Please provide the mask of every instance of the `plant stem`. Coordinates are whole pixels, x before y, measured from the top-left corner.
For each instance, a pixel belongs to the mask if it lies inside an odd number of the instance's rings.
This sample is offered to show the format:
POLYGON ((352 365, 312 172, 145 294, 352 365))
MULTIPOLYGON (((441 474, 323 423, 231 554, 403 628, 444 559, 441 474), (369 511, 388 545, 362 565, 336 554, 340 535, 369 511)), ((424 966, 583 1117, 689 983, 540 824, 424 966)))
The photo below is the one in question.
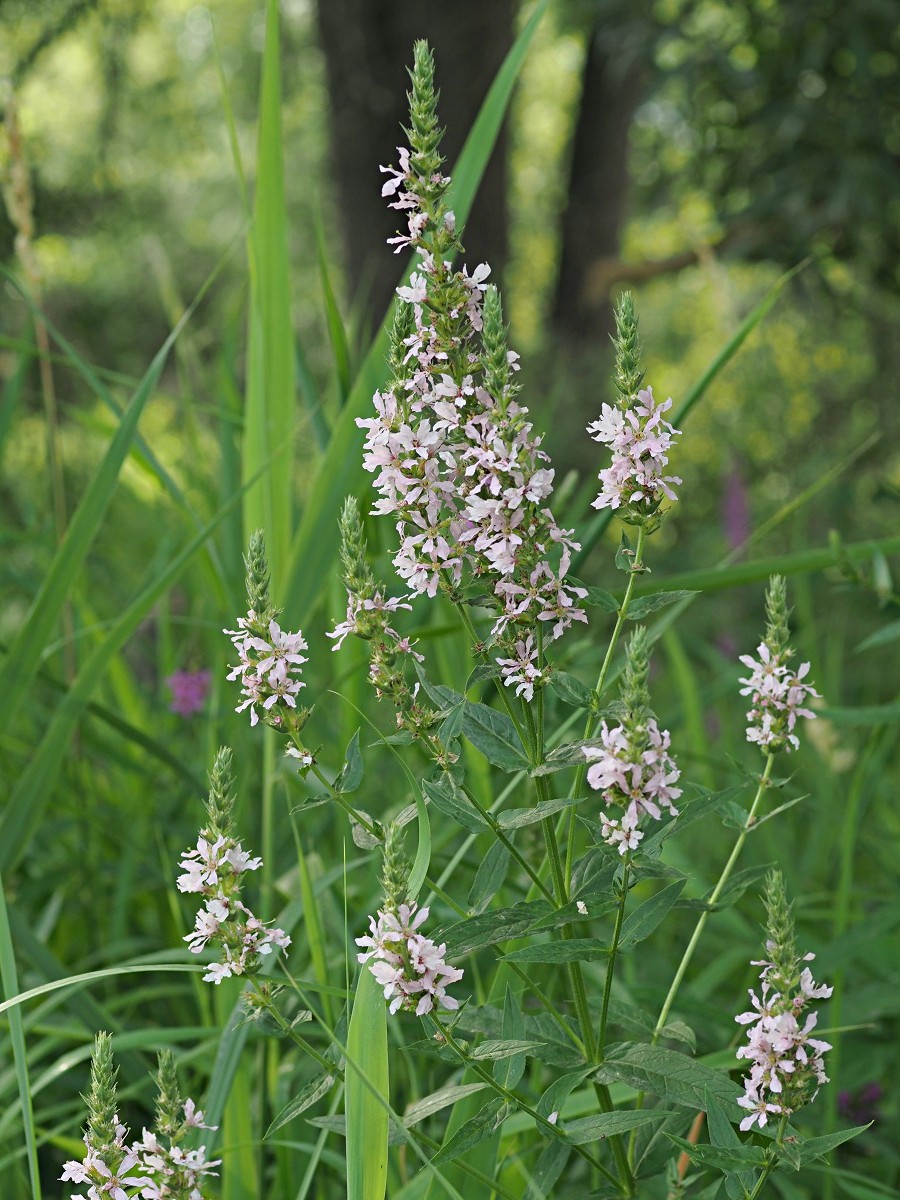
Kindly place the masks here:
POLYGON ((681 961, 660 1013, 652 1037, 652 1045, 657 1042, 665 1025, 676 996, 712 909, 721 895, 736 863, 747 837, 755 824, 756 813, 762 798, 767 789, 774 762, 774 754, 767 754, 766 765, 745 823, 740 832, 729 858, 707 903, 708 907, 701 914, 681 961))
MULTIPOLYGON (((673 1004, 704 929, 711 910, 723 892, 748 835, 755 823, 756 812, 767 788, 774 763, 774 754, 768 753, 766 764, 749 812, 731 853, 707 902, 708 907, 701 913, 668 992, 656 1023, 651 1039, 651 1045, 656 1045, 664 1029, 673 1004)), ((629 1160, 633 1161, 636 1133, 630 1136, 629 1160)), ((638 1093, 635 1103, 637 1110, 642 1107, 645 1095, 643 1091, 638 1093)))
POLYGON ((622 882, 613 935, 608 962, 597 1043, 597 1057, 602 1061, 604 1053, 609 1004, 616 960, 626 904, 628 895, 630 870, 630 852, 624 863, 622 882))
MULTIPOLYGON (((777 1164, 777 1158, 772 1151, 772 1155, 763 1170, 761 1175, 748 1199, 751 1200, 757 1200, 761 1195, 769 1176, 777 1164)), ((783 1141, 784 1132, 787 1125, 788 1115, 783 1115, 780 1120, 776 1140, 776 1145, 780 1146, 783 1141)))

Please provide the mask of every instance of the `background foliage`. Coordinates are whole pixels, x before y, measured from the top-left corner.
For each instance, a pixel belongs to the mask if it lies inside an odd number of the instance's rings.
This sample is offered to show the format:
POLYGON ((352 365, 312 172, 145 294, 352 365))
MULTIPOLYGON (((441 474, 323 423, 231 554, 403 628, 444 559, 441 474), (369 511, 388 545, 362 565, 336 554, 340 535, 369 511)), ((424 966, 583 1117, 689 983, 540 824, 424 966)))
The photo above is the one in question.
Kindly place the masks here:
MULTIPOLYGON (((268 52, 283 76, 256 159, 266 11, 245 1, 4 2, 0 68, 15 96, 34 193, 33 250, 50 331, 56 416, 49 417, 33 312, 12 281, 5 287, 2 319, 0 645, 9 648, 0 765, 7 805, 0 843, 17 977, 4 973, 4 993, 148 955, 173 963, 188 919, 173 891, 174 860, 198 826, 204 771, 220 741, 233 741, 242 773, 238 820, 268 860, 263 895, 298 918, 302 889, 312 889, 318 922, 297 929, 296 969, 332 989, 344 987, 348 945, 377 892, 376 869, 323 807, 302 816, 299 866, 285 813, 303 797, 249 736, 223 683, 227 643, 218 631, 241 610, 242 485, 268 464, 271 445, 248 454, 242 419, 280 371, 292 463, 279 543, 292 546, 290 618, 317 648, 308 672, 323 760, 336 772, 363 713, 385 728, 351 669, 355 649, 332 659, 322 637, 343 604, 325 549, 335 543, 321 462, 346 464, 335 486, 364 493, 351 408, 363 411, 373 388, 363 358, 402 264, 383 248, 377 165, 392 159, 412 36, 431 36, 448 102, 452 161, 524 12, 510 5, 478 72, 466 65, 474 5, 434 32, 438 5, 370 4, 367 20, 390 31, 369 81, 356 59, 341 66, 326 24, 304 0, 281 4, 280 43, 268 52), (255 385, 247 317, 265 307, 265 252, 288 264, 293 356, 266 360, 273 322, 263 319, 255 385), (172 671, 204 668, 215 680, 204 712, 186 719, 168 711, 172 671), (97 498, 80 542, 70 535, 71 570, 59 571, 58 536, 86 495, 97 498), (140 423, 115 487, 114 435, 127 404, 140 423), (357 117, 336 127, 335 78, 358 83, 357 117), (350 212, 346 163, 364 173, 372 203, 350 212), (25 624, 48 577, 57 590, 41 627, 25 624), (218 267, 166 357, 144 372, 218 267), (284 147, 284 221, 271 154, 276 140, 284 147), (367 108, 380 117, 377 135, 360 123, 367 108)), ((565 482, 565 524, 586 523, 596 465, 582 429, 607 394, 608 295, 625 281, 636 288, 651 382, 678 404, 782 271, 810 258, 684 425, 681 502, 655 547, 653 586, 695 570, 705 591, 663 638, 653 694, 689 774, 713 787, 728 778, 731 758, 747 764, 733 655, 754 647, 769 559, 790 571, 812 547, 824 555, 791 577, 798 648, 834 713, 815 724, 794 784, 810 798, 756 838, 748 865, 780 860, 823 975, 838 984, 829 1023, 853 1028, 832 1061, 833 1084, 810 1119, 819 1132, 866 1117, 837 1113, 840 1095, 879 1086, 875 1128, 841 1154, 836 1186, 849 1196, 888 1196, 897 1184, 896 941, 896 599, 888 555, 865 546, 845 570, 830 531, 849 545, 894 537, 900 479, 896 426, 900 46, 891 4, 669 2, 638 6, 596 2, 560 4, 538 26, 487 181, 503 223, 474 209, 466 246, 498 267, 530 405, 565 482), (745 574, 714 570, 729 551, 745 574)), ((57 1162, 75 1150, 92 1030, 113 1029, 134 1126, 150 1098, 148 1071, 156 1046, 173 1042, 198 1094, 211 1078, 224 1103, 222 1058, 249 1041, 228 1093, 221 1141, 230 1149, 222 1196, 340 1194, 342 1144, 299 1121, 263 1151, 260 1135, 309 1070, 247 1030, 220 1035, 233 998, 203 989, 190 975, 143 972, 52 994, 20 1009, 45 1195, 59 1195, 57 1162)), ((723 1019, 700 1033, 700 1055, 728 1045, 761 912, 751 893, 713 923, 682 1016, 715 997, 723 1019)), ((21 1123, 22 1072, 5 1048, 0 1063, 0 1191, 6 1199, 31 1194, 21 1123)), ((469 668, 439 609, 416 609, 416 630, 449 684, 463 685, 469 668)), ((395 807, 405 785, 388 756, 371 751, 363 808, 395 807)), ((680 938, 671 932, 631 981, 650 996, 667 980, 680 938)), ((729 831, 689 847, 698 896, 716 874, 729 831)), ((613 531, 579 569, 586 580, 612 588, 613 531)), ((427 1091, 398 1045, 398 1106, 427 1091)), ((0 254, 19 279, 13 220, 0 216, 0 254)), ((786 1198, 821 1195, 815 1174, 780 1184, 786 1198)), ((567 668, 577 673, 593 642, 571 636, 567 668)), ((387 533, 371 528, 383 577, 391 574, 387 533)), ((466 859, 453 868, 461 893, 475 878, 466 859)), ((364 13, 347 4, 343 29, 364 13)))

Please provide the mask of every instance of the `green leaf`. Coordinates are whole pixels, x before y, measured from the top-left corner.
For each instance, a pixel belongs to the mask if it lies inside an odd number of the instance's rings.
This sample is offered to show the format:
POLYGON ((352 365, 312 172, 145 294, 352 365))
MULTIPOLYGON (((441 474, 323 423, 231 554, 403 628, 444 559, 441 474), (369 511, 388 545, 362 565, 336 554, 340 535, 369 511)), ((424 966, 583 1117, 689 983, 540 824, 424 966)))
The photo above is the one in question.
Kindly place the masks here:
POLYGON ((742 1091, 729 1077, 668 1048, 632 1044, 612 1053, 598 1070, 598 1078, 601 1082, 612 1083, 621 1082, 659 1097, 664 1100, 686 1105, 696 1110, 702 1109, 707 1089, 724 1106, 734 1105, 742 1091))
POLYGON ((547 900, 537 900, 502 909, 493 910, 475 917, 468 917, 440 931, 437 940, 447 942, 448 956, 456 958, 502 941, 515 939, 527 931, 534 922, 551 913, 552 907, 547 900))
POLYGON ((862 653, 874 648, 880 647, 900 639, 900 620, 893 620, 861 641, 855 648, 855 653, 862 653))
POLYGON ((662 1121, 673 1114, 667 1111, 654 1109, 650 1110, 621 1110, 609 1113, 602 1113, 564 1123, 561 1127, 562 1134, 569 1143, 577 1145, 585 1144, 599 1139, 618 1135, 644 1126, 662 1121))
POLYGON ((516 829, 539 822, 556 813, 581 802, 582 797, 563 797, 540 802, 535 806, 531 808, 505 810, 497 815, 497 822, 502 829, 507 830, 516 829))
POLYGON ((625 918, 622 927, 620 939, 620 949, 624 949, 635 945, 649 936, 653 932, 675 904, 688 880, 679 879, 667 886, 643 903, 625 918))
POLYGON ((415 804, 418 821, 418 842, 416 856, 411 870, 407 887, 408 897, 411 901, 417 898, 429 869, 431 856, 431 832, 430 821, 426 804, 418 790, 415 797, 415 804))
POLYGON ((297 1095, 285 1105, 274 1119, 264 1135, 264 1140, 268 1138, 275 1132, 308 1109, 327 1093, 336 1081, 337 1075, 323 1073, 318 1075, 305 1085, 297 1095))
POLYGON ((700 593, 696 591, 682 590, 666 590, 640 596, 630 601, 626 617, 631 620, 639 620, 654 612, 676 602, 700 593))
POLYGON ((467 702, 463 711, 462 731, 468 740, 494 765, 506 770, 527 770, 529 765, 521 740, 511 720, 508 715, 485 705, 467 702))
POLYGON ((557 772, 572 766, 586 765, 588 761, 584 753, 584 747, 596 748, 596 739, 580 739, 560 744, 547 754, 544 762, 532 768, 530 774, 535 777, 557 772))
POLYGON ((575 676, 559 670, 554 670, 550 677, 549 684, 550 690, 565 703, 576 708, 589 708, 594 698, 594 692, 588 686, 575 676))
POLYGON ((695 1144, 667 1132, 666 1137, 688 1156, 690 1161, 698 1165, 727 1173, 735 1172, 744 1169, 765 1167, 767 1160, 767 1152, 763 1148, 739 1145, 727 1148, 722 1148, 706 1144, 695 1144))
POLYGON ((334 784, 335 790, 341 793, 352 793, 358 789, 364 776, 364 765, 359 746, 360 729, 357 729, 351 739, 346 752, 346 760, 340 774, 334 784))
POLYGON ((293 456, 295 409, 294 341, 291 313, 291 295, 282 144, 279 15, 277 0, 267 0, 260 98, 254 219, 248 242, 250 285, 244 431, 242 454, 242 481, 247 487, 244 503, 245 539, 258 527, 266 531, 274 594, 282 594, 293 528, 294 490, 293 456))
POLYGON ((464 1098, 484 1090, 487 1085, 481 1082, 467 1084, 447 1086, 429 1095, 409 1106, 404 1115, 404 1123, 408 1128, 464 1098))
POLYGON ((510 1113, 510 1106, 500 1097, 492 1097, 475 1116, 463 1124, 459 1129, 440 1149, 433 1158, 433 1162, 448 1161, 466 1152, 492 1136, 510 1113))
POLYGON ((511 861, 510 851, 502 842, 496 841, 491 846, 479 865, 468 899, 469 908, 475 912, 481 912, 503 884, 511 861))
POLYGON ((590 961, 607 957, 609 953, 609 946, 597 939, 584 938, 544 943, 522 947, 505 955, 503 961, 537 963, 564 963, 580 961, 590 961))
MULTIPOLYGON (((503 1038, 508 1041, 525 1041, 526 1027, 518 994, 507 984, 504 1005, 502 1031, 503 1038)), ((509 1089, 515 1088, 521 1080, 527 1066, 527 1053, 523 1050, 518 1054, 507 1056, 495 1063, 493 1070, 494 1079, 501 1085, 509 1089)))
POLYGON ((0 873, 17 863, 53 794, 53 786, 77 724, 88 702, 114 657, 160 597, 177 579, 225 515, 239 501, 240 493, 232 499, 135 599, 117 619, 105 637, 82 664, 80 672, 46 727, 41 741, 6 804, 0 823, 0 873))
POLYGON ((871 1123, 862 1126, 849 1128, 830 1134, 804 1140, 799 1143, 799 1152, 801 1163, 805 1165, 822 1157, 838 1146, 864 1133, 870 1127, 871 1123))
POLYGON ((487 1039, 469 1052, 469 1057, 476 1061, 493 1061, 507 1059, 519 1054, 525 1054, 543 1045, 540 1041, 519 1039, 487 1039))
POLYGON ((482 833, 490 826, 473 806, 450 774, 444 774, 438 779, 425 780, 422 785, 425 794, 439 812, 455 821, 469 832, 482 833))
POLYGON ((347 1200, 384 1200, 387 1180, 389 1117, 389 1069, 386 1016, 387 1008, 381 988, 370 971, 363 967, 358 979, 347 1036, 346 1094, 347 1162, 347 1200))
POLYGON ((836 724, 847 726, 871 726, 897 723, 900 719, 900 705, 896 704, 839 708, 829 708, 817 710, 817 715, 836 724))
POLYGON ((627 535, 622 530, 620 543, 615 556, 615 565, 616 569, 631 574, 634 561, 634 549, 627 535))
POLYGON ((568 581, 576 586, 584 589, 587 594, 579 603, 589 607, 597 607, 606 612, 611 613, 618 612, 619 602, 613 594, 601 588, 587 585, 581 581, 570 576, 568 581))

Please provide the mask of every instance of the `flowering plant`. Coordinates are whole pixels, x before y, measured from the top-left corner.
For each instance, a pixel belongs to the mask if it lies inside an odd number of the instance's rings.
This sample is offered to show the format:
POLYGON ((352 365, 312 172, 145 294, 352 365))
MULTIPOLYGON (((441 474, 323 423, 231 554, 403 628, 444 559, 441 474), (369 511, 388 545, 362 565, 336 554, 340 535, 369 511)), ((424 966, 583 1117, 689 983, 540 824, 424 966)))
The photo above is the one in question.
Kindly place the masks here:
MULTIPOLYGON (((302 852, 298 877, 279 885, 290 900, 276 926, 255 916, 241 895, 259 874, 261 901, 271 909, 279 887, 236 837, 233 754, 223 747, 211 771, 206 821, 180 861, 175 887, 203 904, 183 940, 193 956, 217 951, 201 976, 221 998, 232 990, 259 1034, 275 1033, 300 1054, 302 1080, 271 1116, 270 1135, 327 1100, 329 1113, 308 1118, 347 1139, 343 1166, 350 1200, 383 1200, 393 1171, 397 1196, 638 1197, 700 1195, 757 1199, 776 1169, 811 1163, 857 1131, 808 1139, 791 1124, 827 1081, 812 1001, 829 999, 798 955, 782 877, 769 876, 767 954, 750 1012, 739 1015, 748 1043, 712 1065, 695 1056, 695 953, 705 929, 760 873, 734 874, 746 842, 770 816, 778 755, 799 750, 814 691, 807 661, 794 673, 785 581, 774 575, 767 594, 767 628, 740 694, 751 697, 746 738, 762 756, 737 787, 714 791, 691 780, 691 751, 652 707, 650 659, 664 624, 646 619, 668 605, 690 603, 692 593, 653 591, 646 583, 648 542, 670 517, 682 479, 668 471, 681 434, 645 382, 634 302, 626 293, 616 308, 615 399, 587 429, 604 450, 595 509, 622 523, 616 594, 585 584, 572 573, 583 544, 550 509, 556 476, 520 396, 518 355, 509 348, 500 297, 486 264, 457 265, 462 239, 442 164, 431 53, 416 44, 408 139, 382 190, 406 223, 391 243, 416 255, 408 281, 398 286, 387 383, 375 392, 360 457, 375 492, 370 512, 348 497, 340 521, 344 616, 327 635, 333 651, 348 657, 355 638, 367 649, 369 683, 388 720, 371 747, 352 735, 342 768, 309 737, 317 717, 298 700, 314 690, 300 673, 324 657, 327 641, 288 630, 274 604, 265 533, 254 532, 246 560, 247 611, 227 633, 238 659, 226 678, 240 686, 235 710, 265 742, 267 797, 283 785, 298 846, 304 810, 330 804, 364 858, 343 865, 343 877, 377 863, 380 889, 371 907, 347 906, 343 942, 347 982, 341 988, 317 907, 316 881, 302 852), (685 829, 719 814, 737 833, 712 889, 697 896, 678 841, 685 829), (656 1005, 633 952, 680 908, 691 924, 674 974, 656 1005), (408 790, 373 816, 356 802, 368 756, 383 749, 401 762, 408 790), (435 610, 452 620, 464 667, 440 683, 426 633, 435 610), (381 538, 386 516, 397 539, 390 558, 399 583, 377 578, 366 532, 381 538), (406 1113, 396 1107, 412 1060, 426 1064, 406 1113), (313 981, 296 978, 301 954, 313 981), (303 909, 304 936, 289 936, 303 909)), ((171 1063, 160 1068, 161 1120, 130 1146, 110 1094, 108 1042, 98 1043, 86 1158, 65 1164, 63 1179, 89 1185, 88 1196, 201 1198, 214 1161, 181 1143, 189 1129, 207 1128, 191 1101, 176 1103, 171 1063)), ((725 1051, 733 1025, 700 1030, 725 1051)), ((276 846, 265 806, 262 844, 267 863, 276 846)))

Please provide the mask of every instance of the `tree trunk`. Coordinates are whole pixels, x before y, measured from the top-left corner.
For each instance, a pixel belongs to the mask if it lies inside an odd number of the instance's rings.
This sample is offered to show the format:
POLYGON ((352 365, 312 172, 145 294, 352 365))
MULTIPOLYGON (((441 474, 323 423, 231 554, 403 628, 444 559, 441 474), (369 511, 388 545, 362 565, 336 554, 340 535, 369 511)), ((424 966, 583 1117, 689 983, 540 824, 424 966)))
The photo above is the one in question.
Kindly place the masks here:
POLYGON ((625 211, 628 187, 627 155, 629 130, 640 93, 642 71, 638 61, 624 60, 595 35, 590 40, 584 73, 582 95, 572 150, 567 204, 561 230, 561 258, 553 314, 558 337, 575 349, 589 350, 607 345, 607 335, 614 329, 608 286, 599 290, 591 282, 596 278, 595 265, 618 257, 620 229, 625 211))
MULTIPOLYGON (((487 91, 512 41, 514 0, 418 0, 414 5, 401 0, 318 0, 318 25, 326 62, 333 169, 339 209, 336 232, 344 247, 347 285, 351 302, 364 304, 378 322, 392 296, 401 265, 384 243, 402 223, 381 197, 380 164, 397 163, 396 147, 407 142, 401 126, 408 123, 406 98, 414 39, 426 37, 435 53, 440 119, 447 131, 442 150, 450 171, 487 91)), ((498 278, 506 257, 506 194, 505 137, 501 134, 483 181, 463 238, 468 262, 490 261, 498 278)))

